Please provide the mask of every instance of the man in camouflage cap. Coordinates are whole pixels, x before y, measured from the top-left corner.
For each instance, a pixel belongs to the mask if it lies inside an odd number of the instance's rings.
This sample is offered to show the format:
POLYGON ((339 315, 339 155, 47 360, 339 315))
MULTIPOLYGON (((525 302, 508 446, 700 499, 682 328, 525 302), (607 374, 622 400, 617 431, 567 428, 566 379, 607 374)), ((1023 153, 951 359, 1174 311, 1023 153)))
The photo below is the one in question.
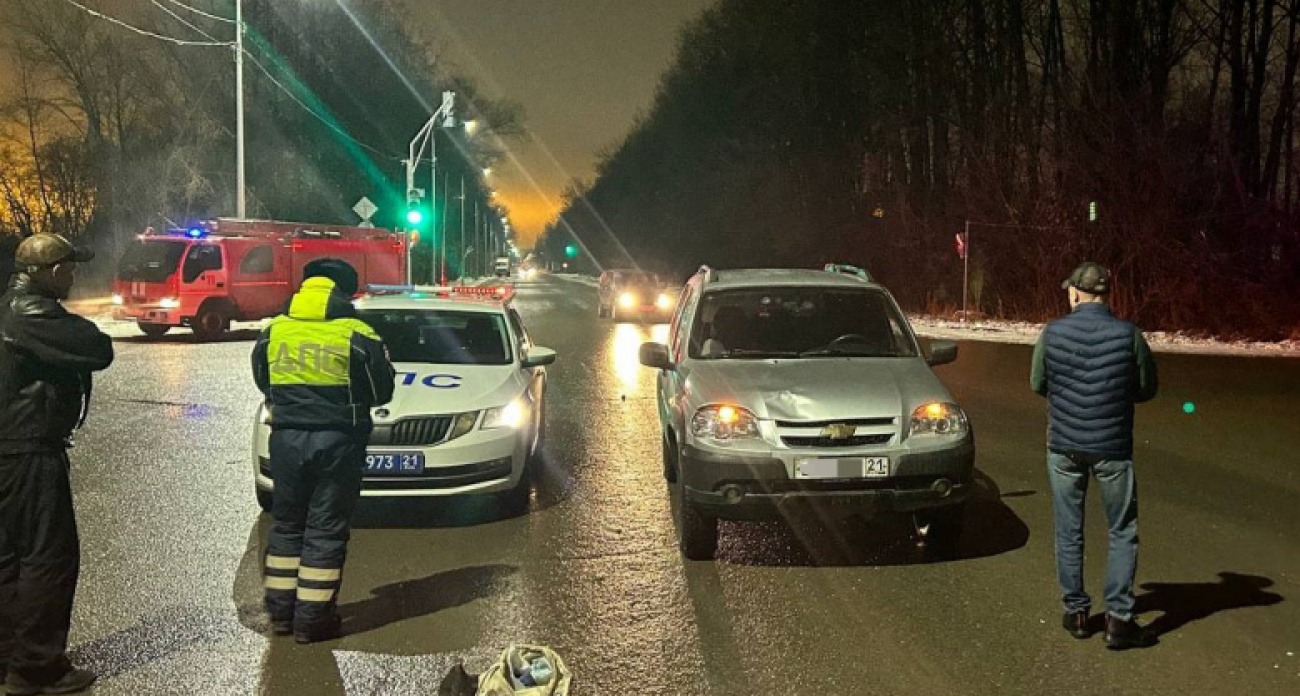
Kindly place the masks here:
POLYGON ((59 302, 67 298, 74 281, 76 265, 93 259, 93 252, 75 246, 58 234, 37 234, 22 241, 15 253, 15 273, 0 303, 0 674, 7 673, 6 686, 9 694, 73 693, 87 688, 96 678, 92 672, 73 668, 65 654, 79 567, 79 542, 70 487, 68 449, 73 431, 85 422, 91 390, 91 373, 107 368, 113 359, 112 341, 91 322, 68 312, 59 302))

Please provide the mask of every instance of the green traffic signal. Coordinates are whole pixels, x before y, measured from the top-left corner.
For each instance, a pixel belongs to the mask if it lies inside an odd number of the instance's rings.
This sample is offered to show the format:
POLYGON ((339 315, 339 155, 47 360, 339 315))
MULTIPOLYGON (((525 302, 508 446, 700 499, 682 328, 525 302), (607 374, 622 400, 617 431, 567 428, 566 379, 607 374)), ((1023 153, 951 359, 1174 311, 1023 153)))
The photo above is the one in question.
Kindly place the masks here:
POLYGON ((567 257, 572 258, 576 257, 578 251, 576 245, 570 244, 565 247, 565 253, 567 257))
POLYGON ((423 222, 424 216, 421 210, 417 208, 412 208, 407 211, 406 218, 408 223, 413 226, 418 226, 423 222))

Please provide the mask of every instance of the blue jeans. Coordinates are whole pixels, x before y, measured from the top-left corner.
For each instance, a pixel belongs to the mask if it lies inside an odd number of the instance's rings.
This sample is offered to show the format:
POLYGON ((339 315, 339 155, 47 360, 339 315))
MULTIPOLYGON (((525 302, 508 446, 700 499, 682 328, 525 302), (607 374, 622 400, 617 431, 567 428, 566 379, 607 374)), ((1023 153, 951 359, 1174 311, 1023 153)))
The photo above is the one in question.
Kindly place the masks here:
POLYGON ((1082 464, 1068 456, 1049 452, 1047 463, 1052 490, 1056 532, 1056 564, 1065 612, 1090 611, 1092 600, 1084 589, 1084 515, 1086 495, 1091 477, 1097 479, 1109 530, 1109 543, 1104 592, 1108 613, 1119 620, 1131 620, 1135 603, 1134 592, 1138 547, 1136 483, 1131 460, 1106 460, 1082 464))

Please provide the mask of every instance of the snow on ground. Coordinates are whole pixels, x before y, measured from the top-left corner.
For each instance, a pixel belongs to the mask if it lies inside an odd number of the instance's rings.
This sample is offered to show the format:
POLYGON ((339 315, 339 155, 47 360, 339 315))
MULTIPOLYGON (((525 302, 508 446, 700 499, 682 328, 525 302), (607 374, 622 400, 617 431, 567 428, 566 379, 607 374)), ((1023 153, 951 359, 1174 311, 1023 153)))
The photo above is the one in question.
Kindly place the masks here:
MULTIPOLYGON (((1024 344, 1035 344, 1044 324, 1024 322, 989 320, 978 320, 965 324, 958 321, 909 314, 909 319, 918 335, 933 338, 1024 344)), ((1155 352, 1262 357, 1285 357, 1300 358, 1300 341, 1293 340, 1278 342, 1226 341, 1190 337, 1180 333, 1158 332, 1145 332, 1146 338, 1155 352)))

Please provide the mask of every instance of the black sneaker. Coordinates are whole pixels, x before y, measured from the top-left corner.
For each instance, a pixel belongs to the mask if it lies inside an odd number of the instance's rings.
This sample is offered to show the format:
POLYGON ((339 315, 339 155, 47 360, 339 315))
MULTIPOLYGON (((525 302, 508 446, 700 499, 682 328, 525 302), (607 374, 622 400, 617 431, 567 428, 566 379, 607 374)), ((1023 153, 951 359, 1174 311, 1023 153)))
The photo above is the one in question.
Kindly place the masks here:
POLYGON ((293 633, 293 623, 292 619, 284 620, 279 620, 271 619, 271 629, 274 635, 279 636, 286 636, 293 633))
POLYGON ((308 625, 295 625, 293 631, 296 642, 300 644, 307 644, 335 639, 341 636, 342 618, 337 615, 333 615, 322 621, 308 625))
POLYGON ((1135 620, 1123 621, 1108 615, 1106 619, 1106 625, 1105 642, 1108 649, 1117 651, 1135 648, 1145 648, 1153 646, 1159 642, 1157 636, 1138 624, 1135 620))
POLYGON ((10 696, 33 696, 39 694, 69 694, 83 691, 91 685, 96 679, 97 675, 91 671, 79 669, 71 669, 58 680, 50 683, 41 683, 29 681, 14 671, 7 675, 5 685, 10 696))
POLYGON ((1092 634, 1088 626, 1089 614, 1087 611, 1069 612, 1062 615, 1062 627, 1073 637, 1080 640, 1088 639, 1092 634))

